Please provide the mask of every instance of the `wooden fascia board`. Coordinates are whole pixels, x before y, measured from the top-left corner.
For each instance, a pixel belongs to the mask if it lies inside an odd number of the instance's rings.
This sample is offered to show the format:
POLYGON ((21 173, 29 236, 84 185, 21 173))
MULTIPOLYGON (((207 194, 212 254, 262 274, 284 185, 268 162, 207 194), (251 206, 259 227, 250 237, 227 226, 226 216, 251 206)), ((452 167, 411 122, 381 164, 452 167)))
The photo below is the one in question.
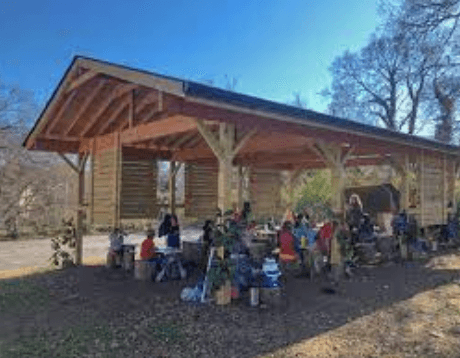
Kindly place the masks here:
MULTIPOLYGON (((331 125, 330 125, 307 119, 299 119, 295 117, 287 116, 261 110, 242 107, 236 105, 213 101, 208 99, 204 99, 200 98, 187 96, 184 101, 199 104, 216 108, 237 113, 241 113, 255 116, 263 118, 268 118, 284 122, 291 123, 314 128, 318 128, 343 134, 344 130, 345 129, 331 125)), ((366 138, 372 138, 382 142, 393 143, 409 147, 414 147, 436 152, 437 151, 453 154, 459 156, 460 154, 460 150, 451 150, 438 149, 418 143, 412 144, 398 138, 392 138, 369 133, 365 133, 351 129, 347 129, 346 132, 353 135, 366 138)))
POLYGON ((162 119, 152 122, 144 124, 140 124, 132 128, 130 128, 121 132, 121 143, 133 143, 161 137, 178 133, 181 133, 196 129, 196 125, 190 118, 183 116, 175 116, 170 118, 162 119))
POLYGON ((182 97, 184 96, 183 87, 183 81, 175 81, 171 79, 166 79, 157 77, 151 74, 146 74, 139 71, 124 68, 106 63, 102 63, 88 59, 79 59, 79 65, 82 67, 87 68, 96 72, 100 72, 119 79, 139 85, 174 94, 182 97))

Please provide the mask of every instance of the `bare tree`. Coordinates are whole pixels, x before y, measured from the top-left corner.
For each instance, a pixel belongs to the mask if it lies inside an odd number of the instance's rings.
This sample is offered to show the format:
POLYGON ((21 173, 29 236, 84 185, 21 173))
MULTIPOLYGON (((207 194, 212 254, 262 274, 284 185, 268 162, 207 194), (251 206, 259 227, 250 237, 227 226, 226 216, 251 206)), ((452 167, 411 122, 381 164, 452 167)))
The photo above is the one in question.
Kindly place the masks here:
POLYGON ((410 36, 414 41, 416 50, 422 50, 426 48, 426 44, 430 44, 431 58, 428 68, 427 76, 429 80, 427 84, 429 88, 428 101, 432 110, 427 110, 427 115, 436 122, 435 131, 435 138, 444 142, 452 142, 455 126, 456 102, 460 95, 460 53, 459 44, 460 36, 458 25, 460 18, 460 0, 404 0, 389 19, 393 25, 394 31, 410 36))
POLYGON ((457 23, 459 16, 458 8, 460 0, 407 0, 397 4, 386 1, 384 8, 385 21, 363 49, 355 53, 346 52, 335 59, 330 69, 333 79, 331 88, 323 91, 322 95, 330 99, 329 110, 331 114, 374 124, 380 124, 391 130, 402 131, 413 134, 420 132, 427 123, 437 123, 438 133, 445 133, 455 126, 444 121, 453 121, 455 109, 455 99, 457 86, 458 70, 457 57, 459 53, 455 40, 457 23), (449 105, 446 97, 450 98, 449 105))
POLYGON ((25 136, 38 112, 36 104, 32 93, 1 82, 0 87, 0 228, 5 229, 10 236, 16 236, 26 225, 35 232, 54 225, 58 225, 68 205, 69 201, 64 199, 67 195, 71 196, 72 190, 64 190, 63 185, 77 179, 69 176, 70 169, 62 161, 59 157, 51 153, 30 152, 21 146, 25 136))

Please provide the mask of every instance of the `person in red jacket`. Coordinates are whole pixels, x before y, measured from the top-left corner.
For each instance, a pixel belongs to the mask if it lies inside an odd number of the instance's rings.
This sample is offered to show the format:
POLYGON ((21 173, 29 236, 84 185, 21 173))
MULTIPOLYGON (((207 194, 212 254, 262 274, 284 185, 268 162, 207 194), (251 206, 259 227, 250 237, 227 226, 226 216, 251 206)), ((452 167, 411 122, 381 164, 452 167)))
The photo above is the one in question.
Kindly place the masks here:
POLYGON ((316 242, 316 249, 322 253, 323 254, 329 256, 330 254, 331 241, 333 236, 334 229, 333 224, 332 222, 326 222, 321 228, 318 233, 318 238, 316 242))
POLYGON ((155 233, 152 231, 147 234, 147 238, 142 242, 141 247, 140 258, 143 260, 152 261, 156 256, 156 252, 154 240, 155 233))
POLYGON ((285 222, 279 234, 279 243, 280 251, 279 255, 281 263, 291 263, 296 262, 300 259, 295 249, 295 240, 293 235, 290 229, 290 222, 285 222))

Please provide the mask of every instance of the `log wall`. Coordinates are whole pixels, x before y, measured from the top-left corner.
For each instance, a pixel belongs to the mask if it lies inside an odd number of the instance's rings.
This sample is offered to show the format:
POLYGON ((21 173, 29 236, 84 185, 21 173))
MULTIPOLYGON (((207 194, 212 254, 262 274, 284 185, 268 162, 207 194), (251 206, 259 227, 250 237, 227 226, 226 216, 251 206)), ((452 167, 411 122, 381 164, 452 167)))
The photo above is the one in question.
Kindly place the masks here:
POLYGON ((250 168, 250 197, 251 207, 256 219, 282 215, 283 209, 281 205, 281 193, 282 179, 280 171, 274 170, 255 168, 250 168))
POLYGON ((121 208, 120 213, 121 219, 139 219, 156 217, 158 212, 157 197, 157 177, 158 173, 156 160, 147 158, 139 159, 138 157, 130 155, 124 152, 123 157, 121 175, 121 208))
POLYGON ((203 219, 214 219, 215 217, 218 205, 218 169, 216 165, 208 164, 186 164, 185 169, 185 216, 203 219))
POLYGON ((115 216, 117 208, 116 197, 117 178, 116 171, 117 149, 107 149, 94 154, 94 171, 93 208, 92 208, 94 224, 114 226, 115 222, 115 216))
POLYGON ((157 164, 154 158, 147 156, 139 156, 126 149, 121 150, 115 148, 98 150, 94 155, 93 178, 93 196, 91 201, 92 205, 93 225, 119 226, 123 219, 146 219, 156 217, 158 209, 157 200, 157 164))

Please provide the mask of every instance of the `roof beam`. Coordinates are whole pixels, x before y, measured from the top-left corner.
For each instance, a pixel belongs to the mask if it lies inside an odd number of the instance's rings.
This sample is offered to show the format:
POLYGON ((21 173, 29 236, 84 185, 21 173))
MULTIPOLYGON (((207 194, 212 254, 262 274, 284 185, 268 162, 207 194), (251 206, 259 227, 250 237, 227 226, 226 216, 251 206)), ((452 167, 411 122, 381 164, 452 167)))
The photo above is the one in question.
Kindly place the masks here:
POLYGON ((102 88, 107 82, 107 80, 102 80, 94 87, 81 105, 75 115, 74 119, 64 132, 63 135, 66 136, 70 133, 74 126, 79 120, 82 115, 86 110, 96 95, 102 88))
POLYGON ((88 82, 99 74, 99 72, 98 72, 90 70, 78 77, 69 84, 66 90, 66 93, 70 92, 74 90, 88 82))
POLYGON ((196 124, 191 121, 189 117, 181 116, 170 117, 172 118, 161 119, 151 123, 141 124, 121 132, 121 143, 134 143, 161 137, 190 131, 196 129, 196 124))
POLYGON ((99 119, 101 115, 105 112, 112 102, 122 96, 126 93, 138 87, 137 85, 127 84, 123 85, 119 85, 112 91, 110 95, 105 98, 99 105, 99 107, 96 113, 84 128, 79 137, 84 137, 99 119))

